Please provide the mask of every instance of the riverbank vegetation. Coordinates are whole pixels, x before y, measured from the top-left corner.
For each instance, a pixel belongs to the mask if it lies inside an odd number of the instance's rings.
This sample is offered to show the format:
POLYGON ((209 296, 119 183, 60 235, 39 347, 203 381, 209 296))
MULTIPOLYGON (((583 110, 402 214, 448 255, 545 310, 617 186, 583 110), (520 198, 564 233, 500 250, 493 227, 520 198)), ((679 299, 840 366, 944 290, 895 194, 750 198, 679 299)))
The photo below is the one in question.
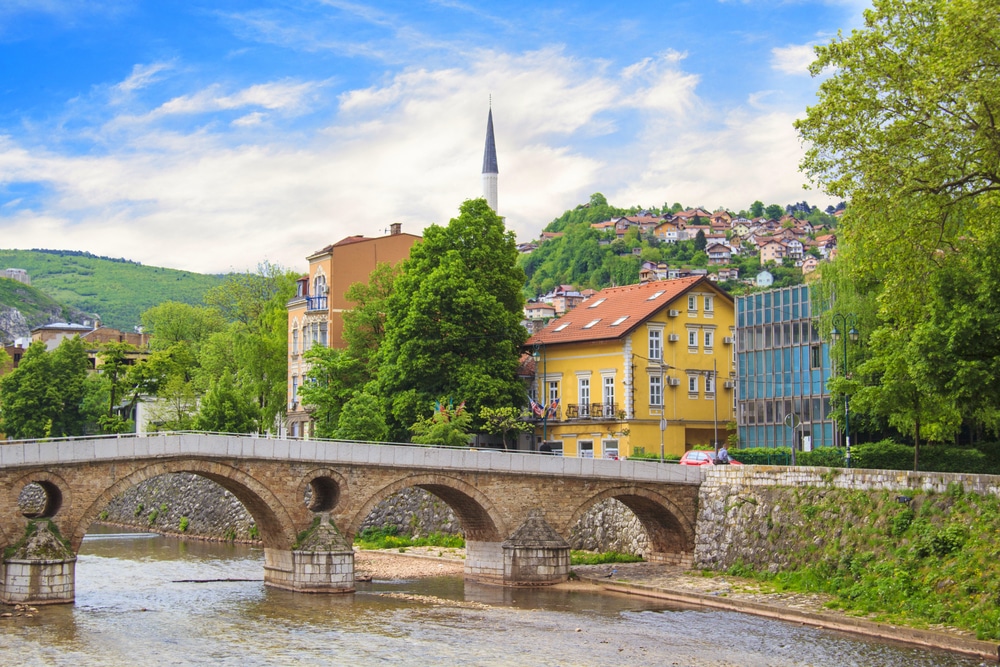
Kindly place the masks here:
POLYGON ((577 550, 571 550, 571 566, 586 565, 596 565, 618 563, 629 563, 642 562, 645 560, 640 556, 613 551, 605 552, 596 552, 577 550))
POLYGON ((794 489, 788 502, 798 510, 779 525, 774 524, 766 538, 786 561, 778 573, 769 572, 768 564, 740 561, 728 569, 728 574, 767 581, 778 590, 825 593, 833 596, 829 606, 879 621, 922 627, 952 627, 971 632, 980 640, 1000 640, 1000 545, 995 539, 1000 530, 1000 498, 967 493, 956 483, 945 493, 904 496, 888 492, 877 493, 831 489, 816 490, 794 489), (799 544, 799 549, 789 549, 787 544, 799 544))
POLYGON ((357 534, 354 541, 355 545, 364 550, 375 550, 418 547, 465 548, 465 539, 460 535, 450 535, 437 532, 433 532, 425 536, 410 536, 398 534, 398 527, 391 525, 380 527, 369 527, 357 534))

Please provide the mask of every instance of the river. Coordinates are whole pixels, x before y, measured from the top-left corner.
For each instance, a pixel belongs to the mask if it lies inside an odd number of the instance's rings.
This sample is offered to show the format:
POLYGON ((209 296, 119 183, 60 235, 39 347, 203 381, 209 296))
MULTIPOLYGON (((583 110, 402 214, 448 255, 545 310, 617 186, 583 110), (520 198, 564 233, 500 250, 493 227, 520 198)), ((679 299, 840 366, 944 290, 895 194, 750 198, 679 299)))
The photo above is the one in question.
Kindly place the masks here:
POLYGON ((0 664, 97 666, 144 665, 391 665, 482 666, 561 665, 608 667, 617 665, 766 666, 973 666, 979 661, 950 654, 885 643, 735 613, 678 607, 647 599, 572 590, 505 589, 468 583, 457 577, 359 583, 356 594, 337 596, 295 594, 263 587, 262 550, 244 546, 179 540, 155 535, 110 533, 87 535, 77 562, 76 604, 40 608, 35 618, 0 618, 0 664))

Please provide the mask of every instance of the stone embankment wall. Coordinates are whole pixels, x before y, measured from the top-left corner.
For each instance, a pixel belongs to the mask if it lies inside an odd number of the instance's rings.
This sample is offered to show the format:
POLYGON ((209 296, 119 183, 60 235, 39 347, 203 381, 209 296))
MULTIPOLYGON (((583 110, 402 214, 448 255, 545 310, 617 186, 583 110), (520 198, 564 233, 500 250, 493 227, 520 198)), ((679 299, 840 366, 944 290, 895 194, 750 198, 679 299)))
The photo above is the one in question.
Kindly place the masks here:
MULTIPOLYGON (((236 497, 217 484, 198 475, 178 473, 164 475, 145 481, 114 499, 102 515, 102 522, 172 534, 180 534, 181 517, 186 517, 189 525, 184 532, 187 536, 221 540, 254 541, 257 537, 253 519, 236 497)), ((402 491, 379 504, 367 518, 362 528, 396 526, 400 535, 426 535, 433 532, 461 534, 461 524, 449 506, 435 496, 421 489, 414 488, 402 491)), ((569 540, 572 548, 640 554, 648 552, 648 540, 634 515, 622 504, 613 499, 597 504, 580 522, 569 540)))
POLYGON ((710 471, 700 489, 695 554, 695 566, 722 570, 741 563, 756 569, 776 572, 816 551, 832 540, 841 540, 852 526, 885 524, 893 513, 914 494, 943 494, 953 485, 960 485, 968 493, 1000 495, 1000 476, 892 471, 764 466, 718 467, 710 471), (865 494, 867 502, 856 502, 852 494, 865 494))

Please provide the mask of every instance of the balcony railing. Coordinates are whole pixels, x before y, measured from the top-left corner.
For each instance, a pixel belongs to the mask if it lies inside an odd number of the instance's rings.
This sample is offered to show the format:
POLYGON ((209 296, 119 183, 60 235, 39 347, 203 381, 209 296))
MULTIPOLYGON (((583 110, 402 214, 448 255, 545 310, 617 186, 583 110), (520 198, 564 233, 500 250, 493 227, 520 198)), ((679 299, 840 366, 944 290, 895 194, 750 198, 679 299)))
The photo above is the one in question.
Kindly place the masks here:
POLYGON ((619 411, 618 404, 614 403, 584 403, 582 404, 567 404, 565 417, 568 419, 601 419, 616 418, 619 411))
POLYGON ((313 297, 306 297, 307 303, 307 311, 327 310, 328 306, 328 297, 324 296, 317 296, 313 297))

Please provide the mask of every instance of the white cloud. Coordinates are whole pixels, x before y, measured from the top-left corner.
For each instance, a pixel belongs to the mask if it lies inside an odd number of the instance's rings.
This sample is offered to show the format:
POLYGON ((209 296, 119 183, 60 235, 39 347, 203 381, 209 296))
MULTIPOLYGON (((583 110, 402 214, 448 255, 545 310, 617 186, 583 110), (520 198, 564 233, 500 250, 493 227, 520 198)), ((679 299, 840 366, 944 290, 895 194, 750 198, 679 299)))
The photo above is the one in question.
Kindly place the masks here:
POLYGON ((126 79, 116 86, 117 90, 127 94, 146 87, 160 80, 157 75, 164 71, 171 69, 172 66, 168 63, 159 62, 148 65, 135 64, 131 73, 126 79))
POLYGON ((380 235, 391 222, 402 222, 406 232, 419 233, 430 223, 446 223, 464 199, 480 196, 487 99, 492 92, 500 171, 499 210, 521 239, 534 238, 549 220, 601 190, 617 205, 658 204, 666 200, 741 208, 757 198, 786 203, 802 197, 797 165, 801 152, 787 113, 746 108, 724 115, 721 106, 696 98, 697 75, 682 70, 679 53, 637 63, 627 73, 606 71, 606 63, 573 59, 557 48, 515 55, 485 51, 470 57, 468 68, 406 70, 376 86, 346 92, 319 130, 273 128, 270 113, 295 113, 322 102, 313 98, 324 82, 280 81, 228 91, 219 85, 177 97, 142 117, 121 116, 101 129, 121 137, 104 156, 76 156, 0 138, 0 183, 37 183, 48 193, 30 208, 0 209, 0 236, 17 239, 20 247, 61 247, 135 259, 146 263, 207 272, 251 268, 263 259, 301 269, 308 253, 351 234, 380 235), (206 114, 204 123, 185 133, 160 122, 186 114, 206 114), (699 118, 682 118, 662 111, 689 109, 698 104, 699 118), (214 124, 212 114, 243 109, 248 113, 214 124), (639 116, 640 130, 632 130, 633 116, 639 116))
POLYGON ((790 45, 783 47, 776 47, 772 49, 771 68, 789 75, 809 75, 809 66, 815 58, 813 44, 790 45))

